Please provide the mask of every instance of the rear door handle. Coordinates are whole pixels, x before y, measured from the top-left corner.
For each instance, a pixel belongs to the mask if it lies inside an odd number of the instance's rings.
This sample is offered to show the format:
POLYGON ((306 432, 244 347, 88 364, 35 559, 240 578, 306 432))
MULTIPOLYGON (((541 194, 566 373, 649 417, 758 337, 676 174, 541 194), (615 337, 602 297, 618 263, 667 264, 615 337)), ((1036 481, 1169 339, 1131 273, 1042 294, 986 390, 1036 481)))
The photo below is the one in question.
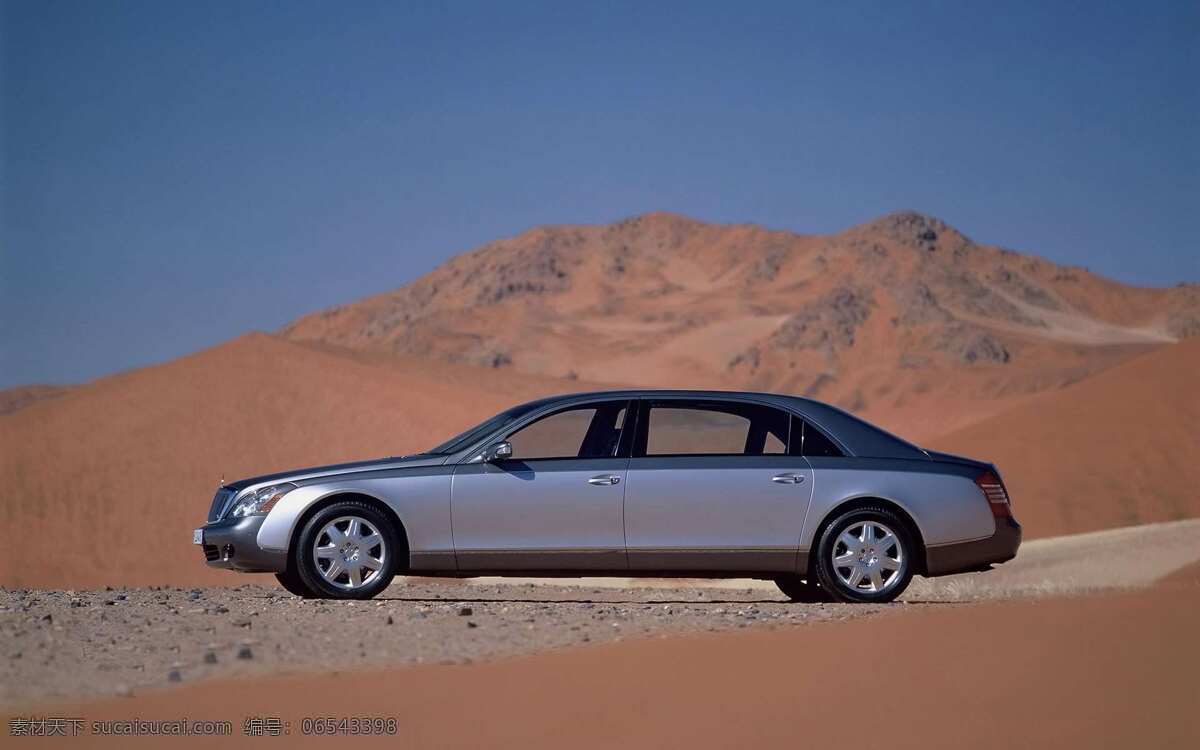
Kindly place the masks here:
POLYGON ((798 484, 804 482, 804 476, 799 474, 787 473, 779 474, 772 477, 772 482, 787 484, 798 484))
POLYGON ((587 480, 590 485, 617 485, 620 481, 620 477, 615 475, 601 475, 592 477, 587 480))

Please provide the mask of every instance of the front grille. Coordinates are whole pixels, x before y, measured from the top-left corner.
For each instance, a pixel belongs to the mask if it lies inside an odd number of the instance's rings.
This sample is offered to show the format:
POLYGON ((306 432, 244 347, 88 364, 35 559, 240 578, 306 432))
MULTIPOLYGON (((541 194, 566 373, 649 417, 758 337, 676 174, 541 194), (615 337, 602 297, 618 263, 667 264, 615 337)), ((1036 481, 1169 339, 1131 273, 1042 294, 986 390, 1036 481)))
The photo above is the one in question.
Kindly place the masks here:
POLYGON ((208 515, 208 521, 212 522, 220 519, 225 509, 225 505, 234 493, 232 489, 223 487, 218 489, 213 499, 208 515))
POLYGON ((203 549, 206 561, 217 561, 220 557, 220 552, 217 546, 205 544, 203 545, 203 549))

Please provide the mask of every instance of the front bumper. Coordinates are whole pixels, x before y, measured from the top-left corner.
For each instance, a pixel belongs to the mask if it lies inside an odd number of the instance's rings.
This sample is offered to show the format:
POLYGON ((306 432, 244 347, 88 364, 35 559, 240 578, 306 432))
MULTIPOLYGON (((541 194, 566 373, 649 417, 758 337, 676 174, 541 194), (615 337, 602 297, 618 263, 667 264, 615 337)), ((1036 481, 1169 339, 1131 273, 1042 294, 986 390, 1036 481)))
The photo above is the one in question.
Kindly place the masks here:
POLYGON ((995 533, 990 537, 980 540, 929 547, 926 551, 926 575, 930 577, 985 570, 994 565, 1013 559, 1016 555, 1022 539, 1022 528, 1013 517, 1003 519, 997 519, 995 533))
POLYGON ((288 564, 286 551, 261 549, 257 542, 257 534, 267 516, 259 515, 240 518, 229 518, 207 524, 199 529, 203 534, 202 547, 207 565, 211 567, 235 570, 245 572, 283 572, 288 564))

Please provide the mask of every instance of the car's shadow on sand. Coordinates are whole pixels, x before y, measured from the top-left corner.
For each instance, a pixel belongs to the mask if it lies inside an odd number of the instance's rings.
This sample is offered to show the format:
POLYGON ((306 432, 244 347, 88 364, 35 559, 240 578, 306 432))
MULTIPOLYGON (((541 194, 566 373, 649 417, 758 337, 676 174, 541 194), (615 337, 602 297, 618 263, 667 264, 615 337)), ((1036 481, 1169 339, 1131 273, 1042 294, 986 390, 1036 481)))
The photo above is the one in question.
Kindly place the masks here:
POLYGON ((608 605, 653 605, 676 604, 682 605, 753 604, 786 604, 786 601, 778 599, 713 599, 697 600, 664 598, 650 599, 599 599, 577 598, 481 597, 375 597, 374 601, 387 601, 421 603, 503 603, 526 604, 585 604, 608 605))
MULTIPOLYGON (((809 602, 793 602, 776 598, 736 599, 721 598, 700 600, 675 598, 633 599, 547 598, 527 597, 479 597, 377 596, 368 601, 425 604, 515 604, 620 605, 687 605, 702 606, 725 605, 786 605, 790 606, 819 605, 871 606, 880 608, 901 607, 905 605, 969 605, 986 599, 972 600, 968 599, 952 600, 910 599, 887 603, 859 605, 829 601, 809 602)), ((336 604, 341 600, 331 599, 316 599, 321 602, 336 604)), ((251 598, 272 599, 274 595, 263 595, 251 598)), ((345 600, 351 603, 357 600, 345 600)))
MULTIPOLYGON (((699 600, 672 598, 638 599, 599 599, 577 598, 562 599, 503 597, 375 597, 372 601, 382 601, 433 604, 459 603, 544 604, 644 605, 754 605, 759 604, 795 606, 807 604, 840 604, 836 602, 790 602, 786 600, 773 598, 749 599, 711 599, 699 600)), ((899 606, 906 604, 935 605, 959 605, 973 603, 969 601, 908 600, 884 604, 867 605, 876 607, 899 606)))

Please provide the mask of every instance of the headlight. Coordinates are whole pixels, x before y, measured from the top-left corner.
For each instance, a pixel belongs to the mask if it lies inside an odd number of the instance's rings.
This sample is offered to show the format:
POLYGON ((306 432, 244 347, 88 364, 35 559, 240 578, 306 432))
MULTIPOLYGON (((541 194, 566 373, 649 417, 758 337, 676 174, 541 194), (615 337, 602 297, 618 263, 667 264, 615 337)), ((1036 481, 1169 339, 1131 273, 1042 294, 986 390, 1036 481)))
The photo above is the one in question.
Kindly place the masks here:
POLYGON ((230 517, 242 517, 257 514, 264 514, 270 511, 273 506, 289 492, 296 488, 295 484, 288 483, 264 487, 254 492, 246 492, 236 500, 230 512, 230 517))

